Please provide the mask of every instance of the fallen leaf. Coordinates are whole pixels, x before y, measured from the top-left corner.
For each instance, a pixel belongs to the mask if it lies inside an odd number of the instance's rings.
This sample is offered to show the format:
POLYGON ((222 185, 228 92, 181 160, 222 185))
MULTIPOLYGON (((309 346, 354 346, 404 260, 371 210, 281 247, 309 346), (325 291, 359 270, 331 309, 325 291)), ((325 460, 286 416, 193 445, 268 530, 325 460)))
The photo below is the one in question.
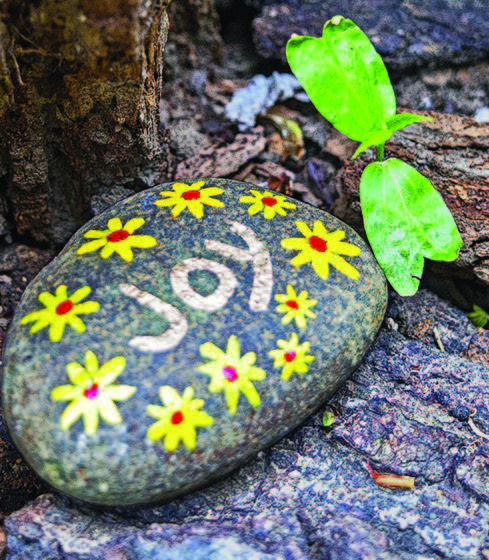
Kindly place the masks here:
POLYGON ((268 186, 271 190, 276 192, 285 194, 290 196, 291 192, 290 184, 291 182, 291 177, 287 173, 283 172, 278 175, 270 175, 268 178, 268 186))
POLYGON ((235 172, 242 166, 265 150, 266 143, 263 133, 263 127, 256 127, 255 129, 251 129, 248 134, 238 134, 233 143, 220 147, 217 145, 204 149, 196 155, 189 158, 179 163, 176 172, 176 176, 179 180, 186 179, 190 179, 196 177, 225 177, 235 172))
POLYGON ((375 470, 370 466, 369 462, 367 462, 367 469, 377 485, 388 488, 395 489, 410 489, 414 488, 415 482, 415 477, 408 476, 404 475, 398 475, 390 473, 380 473, 375 470))
POLYGON ((473 416, 477 413, 477 409, 475 408, 473 409, 472 409, 468 416, 468 423, 472 430, 478 435, 483 438, 488 439, 489 439, 489 435, 486 434, 479 429, 475 424, 472 419, 472 415, 473 416))

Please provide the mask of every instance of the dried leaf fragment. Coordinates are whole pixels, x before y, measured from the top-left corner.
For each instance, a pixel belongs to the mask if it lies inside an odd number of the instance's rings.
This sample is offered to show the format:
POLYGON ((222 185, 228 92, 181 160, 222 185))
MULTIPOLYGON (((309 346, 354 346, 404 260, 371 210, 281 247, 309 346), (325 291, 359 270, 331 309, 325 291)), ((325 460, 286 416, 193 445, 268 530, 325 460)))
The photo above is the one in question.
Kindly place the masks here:
POLYGON ((488 439, 489 439, 489 435, 486 434, 479 429, 475 424, 472 419, 472 415, 473 416, 477 413, 477 409, 475 408, 473 409, 472 409, 468 416, 468 423, 472 430, 478 435, 483 438, 488 439))
POLYGON ((268 187, 272 190, 279 193, 286 194, 287 196, 291 196, 291 176, 287 172, 283 172, 278 175, 270 175, 268 178, 268 187))
POLYGON ((399 475, 388 473, 380 473, 375 470, 370 466, 369 462, 367 462, 367 469, 377 485, 388 488, 395 489, 413 489, 415 485, 415 477, 408 476, 404 475, 399 475))
POLYGON ((279 134, 282 145, 282 151, 281 158, 283 162, 287 157, 292 156, 296 158, 301 158, 304 154, 304 144, 302 131, 298 123, 291 119, 279 114, 269 112, 265 115, 260 117, 259 122, 270 122, 279 134))

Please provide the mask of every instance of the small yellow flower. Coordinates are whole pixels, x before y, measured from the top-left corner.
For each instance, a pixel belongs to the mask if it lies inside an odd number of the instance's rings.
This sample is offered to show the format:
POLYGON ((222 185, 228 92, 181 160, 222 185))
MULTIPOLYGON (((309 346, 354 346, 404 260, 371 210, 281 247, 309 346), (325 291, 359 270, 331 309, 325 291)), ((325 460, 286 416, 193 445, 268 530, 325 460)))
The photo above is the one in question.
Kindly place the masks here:
POLYGON ((178 217, 182 211, 186 209, 197 218, 202 218, 204 213, 204 205, 221 208, 224 207, 224 203, 211 197, 221 194, 225 190, 215 187, 202 188, 206 181, 200 181, 189 185, 182 183, 175 183, 172 185, 173 191, 163 191, 159 194, 167 198, 161 200, 157 200, 154 204, 161 207, 174 206, 172 213, 173 217, 178 217))
POLYGON ((308 364, 314 360, 314 356, 306 354, 310 348, 310 343, 306 342, 299 344, 298 334, 292 332, 288 341, 280 339, 276 342, 279 348, 269 351, 270 357, 274 358, 274 368, 282 368, 282 380, 288 380, 294 372, 301 375, 306 373, 309 368, 308 364))
POLYGON ((96 433, 99 421, 99 415, 107 424, 112 425, 120 424, 122 420, 117 407, 113 401, 126 401, 136 392, 137 388, 129 385, 112 384, 125 368, 126 362, 125 357, 117 356, 100 367, 96 355, 91 351, 86 351, 85 356, 85 367, 76 362, 69 363, 66 367, 67 375, 73 385, 65 385, 54 388, 50 394, 53 401, 72 401, 65 409, 61 416, 61 428, 66 431, 83 415, 84 430, 90 437, 96 433))
POLYGON ((85 286, 77 290, 68 299, 67 292, 67 286, 61 285, 56 288, 55 296, 45 291, 38 295, 38 299, 46 308, 32 312, 22 318, 21 325, 34 322, 29 331, 33 334, 44 328, 49 326, 49 337, 52 342, 58 342, 62 337, 66 323, 77 332, 82 334, 86 329, 84 322, 76 315, 81 314, 87 314, 95 312, 100 308, 100 303, 93 301, 80 302, 92 292, 90 286, 85 286))
POLYGON ((208 389, 211 393, 224 392, 230 415, 234 415, 236 413, 240 392, 245 396, 253 408, 258 407, 261 402, 260 397, 252 382, 266 379, 266 372, 262 369, 255 366, 256 356, 255 352, 249 352, 240 358, 240 345, 237 337, 233 335, 228 340, 226 352, 224 352, 212 343, 208 342, 201 345, 200 350, 202 356, 210 361, 199 366, 196 370, 212 377, 208 389))
POLYGON ((358 271, 344 259, 339 255, 357 256, 361 253, 361 249, 355 245, 341 241, 345 236, 345 232, 340 230, 328 233, 323 224, 319 221, 315 221, 313 231, 302 221, 296 221, 296 226, 303 235, 303 238, 293 238, 283 239, 281 242, 282 247, 286 249, 298 250, 302 251, 291 260, 292 266, 300 266, 305 264, 311 262, 313 268, 320 278, 326 280, 329 275, 329 263, 342 273, 353 280, 357 280, 360 275, 358 271))
POLYGON ((127 262, 132 261, 133 257, 132 248, 149 248, 155 246, 157 242, 156 239, 148 235, 134 235, 134 232, 142 226, 146 221, 142 218, 134 218, 128 221, 123 228, 120 218, 113 218, 108 221, 108 229, 102 231, 96 230, 90 230, 84 234, 84 237, 95 240, 84 244, 78 249, 77 254, 82 255, 97 250, 101 248, 100 256, 105 259, 112 255, 114 252, 127 262))
POLYGON ((205 404, 203 399, 193 399, 194 391, 192 387, 187 387, 181 397, 175 389, 169 386, 161 386, 159 391, 160 398, 165 406, 148 405, 146 410, 148 415, 158 420, 147 431, 148 438, 156 442, 165 436, 164 445, 168 452, 175 452, 181 440, 188 449, 193 450, 196 446, 196 428, 210 426, 215 422, 206 412, 199 410, 205 404))
POLYGON ((263 193, 253 189, 249 189, 253 196, 244 196, 240 197, 240 202, 251 204, 248 210, 249 215, 254 215, 262 211, 265 218, 270 219, 274 218, 276 214, 283 216, 287 215, 285 209, 295 209, 296 205, 287 201, 286 197, 281 195, 276 195, 271 192, 267 191, 263 193))
POLYGON ((275 300, 281 304, 276 307, 277 312, 286 314, 282 318, 281 322, 286 325, 295 320, 297 327, 302 329, 306 327, 306 317, 315 318, 316 314, 309 309, 317 304, 317 300, 307 298, 308 292, 303 290, 298 296, 293 288, 290 284, 287 287, 287 294, 275 294, 275 300))

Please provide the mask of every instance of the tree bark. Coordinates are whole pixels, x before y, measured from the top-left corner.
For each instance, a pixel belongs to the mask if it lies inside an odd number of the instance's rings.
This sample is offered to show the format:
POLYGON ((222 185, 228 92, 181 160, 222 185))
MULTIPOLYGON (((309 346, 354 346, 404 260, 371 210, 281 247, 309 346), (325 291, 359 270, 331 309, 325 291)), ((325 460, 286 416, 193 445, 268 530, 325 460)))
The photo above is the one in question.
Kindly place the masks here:
POLYGON ((0 126, 4 132, 0 142, 1 163, 0 168, 2 205, 19 239, 53 246, 61 244, 90 217, 90 197, 95 188, 119 181, 138 190, 147 186, 141 181, 150 166, 152 181, 164 178, 168 155, 166 144, 160 133, 158 107, 163 75, 163 55, 168 33, 167 0, 4 0, 0 30, 0 60, 2 75, 0 86, 0 126))

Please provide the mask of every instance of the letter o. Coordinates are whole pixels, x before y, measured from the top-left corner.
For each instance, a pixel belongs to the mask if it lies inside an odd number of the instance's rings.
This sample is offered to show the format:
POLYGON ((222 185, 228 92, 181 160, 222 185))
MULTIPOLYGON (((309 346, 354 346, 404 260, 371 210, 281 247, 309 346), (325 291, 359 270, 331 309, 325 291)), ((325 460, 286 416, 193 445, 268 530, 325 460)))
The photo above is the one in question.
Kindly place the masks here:
POLYGON ((207 259, 199 258, 189 258, 178 264, 172 269, 170 276, 171 285, 175 293, 188 305, 196 309, 200 309, 210 311, 215 311, 223 307, 232 295, 237 284, 236 278, 231 270, 222 264, 207 259), (220 282, 218 288, 211 294, 207 296, 203 296, 194 291, 190 286, 189 281, 189 273, 197 270, 207 270, 216 274, 220 282))

